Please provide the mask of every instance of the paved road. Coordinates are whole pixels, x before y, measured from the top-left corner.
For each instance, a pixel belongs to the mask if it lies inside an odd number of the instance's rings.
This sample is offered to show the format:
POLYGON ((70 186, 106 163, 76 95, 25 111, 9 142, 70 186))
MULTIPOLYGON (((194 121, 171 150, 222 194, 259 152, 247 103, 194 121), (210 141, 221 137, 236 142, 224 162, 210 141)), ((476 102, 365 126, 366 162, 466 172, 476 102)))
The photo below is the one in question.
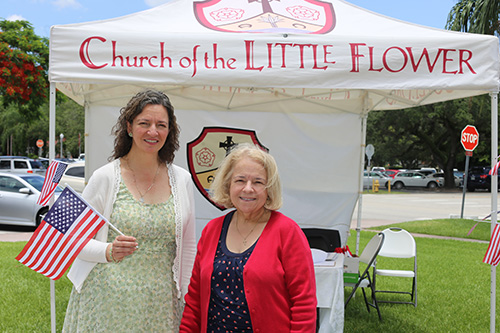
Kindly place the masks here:
MULTIPOLYGON (((363 195, 361 206, 361 227, 366 228, 374 226, 381 226, 394 223, 425 219, 460 217, 462 206, 462 192, 443 192, 414 191, 398 194, 394 193, 388 194, 367 194, 363 195)), ((491 194, 488 192, 465 193, 464 218, 481 219, 491 212, 491 194)), ((9 229, 0 226, 0 241, 28 241, 32 233, 25 228, 19 231, 9 227, 9 229)), ((358 209, 356 206, 351 224, 351 228, 355 228, 357 224, 358 213, 358 209)))
MULTIPOLYGON (((416 220, 457 217, 460 217, 461 213, 463 196, 462 192, 436 192, 421 191, 417 192, 407 192, 399 194, 364 194, 361 203, 361 224, 362 228, 416 220)), ((463 214, 464 218, 481 219, 491 213, 491 194, 488 192, 467 192, 465 196, 463 214)), ((355 228, 357 224, 358 214, 358 207, 356 207, 351 224, 351 228, 355 228)))

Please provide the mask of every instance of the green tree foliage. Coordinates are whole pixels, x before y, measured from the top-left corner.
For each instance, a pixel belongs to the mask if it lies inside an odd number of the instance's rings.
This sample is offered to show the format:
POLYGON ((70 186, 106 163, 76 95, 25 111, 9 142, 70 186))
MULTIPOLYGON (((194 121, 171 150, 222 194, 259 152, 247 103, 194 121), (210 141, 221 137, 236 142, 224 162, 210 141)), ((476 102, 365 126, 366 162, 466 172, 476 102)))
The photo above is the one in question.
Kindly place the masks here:
MULTIPOLYGON (((44 145, 41 157, 48 157, 49 123, 49 102, 47 98, 46 100, 39 108, 38 112, 40 115, 36 121, 28 122, 18 111, 17 106, 12 104, 6 107, 0 106, 0 155, 10 152, 12 155, 37 156, 39 151, 36 145, 36 141, 40 139, 44 141, 44 145), (12 137, 12 152, 9 148, 12 137)), ((56 154, 59 154, 59 134, 64 133, 63 148, 63 156, 77 157, 80 151, 84 153, 84 108, 72 100, 58 92, 56 103, 56 154)))
POLYGON ((500 0, 459 0, 453 7, 449 13, 446 28, 450 30, 474 33, 494 35, 500 35, 500 26, 499 22, 500 10, 500 0))
POLYGON ((372 165, 396 166, 408 169, 414 169, 423 166, 438 167, 445 172, 446 187, 453 187, 453 168, 463 169, 465 157, 463 148, 460 142, 461 131, 468 124, 475 125, 480 134, 480 143, 474 152, 472 164, 489 164, 490 128, 490 107, 488 94, 476 97, 455 100, 412 108, 398 111, 377 111, 369 113, 367 125, 367 143, 374 144, 375 152, 372 165))
POLYGON ((26 21, 16 21, 0 20, 0 94, 2 105, 5 107, 12 104, 17 105, 19 112, 25 116, 25 121, 31 121, 35 119, 39 116, 39 106, 43 104, 48 94, 48 82, 47 75, 49 55, 48 39, 37 36, 34 32, 32 25, 26 21))

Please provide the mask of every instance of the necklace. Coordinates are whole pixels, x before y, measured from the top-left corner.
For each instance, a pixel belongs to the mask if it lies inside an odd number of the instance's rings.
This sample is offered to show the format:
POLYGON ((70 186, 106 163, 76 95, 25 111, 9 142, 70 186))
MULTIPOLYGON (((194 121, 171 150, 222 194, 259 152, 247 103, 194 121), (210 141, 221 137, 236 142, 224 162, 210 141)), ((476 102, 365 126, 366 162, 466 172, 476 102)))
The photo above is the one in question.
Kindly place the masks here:
POLYGON ((242 243, 246 248, 247 244, 247 239, 256 227, 258 223, 257 222, 254 226, 246 236, 243 236, 239 229, 238 222, 236 224, 236 228, 239 234, 242 238, 243 239, 242 243))
POLYGON ((144 193, 145 194, 142 194, 137 185, 135 174, 134 170, 131 167, 128 161, 128 159, 125 159, 129 168, 132 172, 134 184, 140 196, 139 200, 142 205, 144 202, 144 197, 151 189, 155 183, 155 181, 159 172, 160 165, 158 163, 158 166, 155 175, 151 184, 144 193))
MULTIPOLYGON (((240 233, 239 224, 239 220, 237 215, 236 217, 237 221, 236 222, 236 228, 238 233, 241 237, 243 239, 242 243, 245 248, 247 245, 247 239, 252 233, 256 227, 260 222, 260 218, 254 226, 246 236, 243 236, 241 232, 240 233)), ((264 217, 264 214, 263 215, 264 217)))

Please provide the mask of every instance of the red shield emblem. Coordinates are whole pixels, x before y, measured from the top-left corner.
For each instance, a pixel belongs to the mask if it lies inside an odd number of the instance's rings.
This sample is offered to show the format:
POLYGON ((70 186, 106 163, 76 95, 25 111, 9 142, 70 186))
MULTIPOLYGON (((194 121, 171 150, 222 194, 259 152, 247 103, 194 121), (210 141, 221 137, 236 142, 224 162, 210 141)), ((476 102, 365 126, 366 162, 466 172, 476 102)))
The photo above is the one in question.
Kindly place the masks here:
POLYGON ((208 0, 206 1, 194 2, 194 13, 200 23, 210 29, 227 32, 284 33, 324 34, 333 30, 336 24, 335 13, 332 4, 317 0, 208 0))
POLYGON ((235 128, 215 127, 204 127, 200 135, 195 139, 187 144, 187 159, 188 167, 196 187, 205 198, 215 206, 221 210, 226 208, 216 204, 210 199, 208 191, 213 180, 216 171, 229 150, 234 146, 241 143, 252 143, 267 151, 269 150, 261 144, 257 138, 255 131, 235 128))

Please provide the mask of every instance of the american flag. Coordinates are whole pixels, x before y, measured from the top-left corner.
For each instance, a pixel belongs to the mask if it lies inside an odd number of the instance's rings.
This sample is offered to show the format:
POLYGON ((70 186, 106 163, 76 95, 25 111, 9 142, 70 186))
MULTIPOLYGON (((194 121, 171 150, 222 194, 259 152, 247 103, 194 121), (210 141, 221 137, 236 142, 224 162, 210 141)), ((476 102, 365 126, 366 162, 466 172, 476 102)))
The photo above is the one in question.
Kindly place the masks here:
POLYGON ((47 205, 55 190, 60 181, 61 178, 68 164, 57 161, 52 161, 47 169, 45 178, 41 192, 36 204, 44 206, 47 205))
POLYGON ((16 258, 19 262, 40 273, 54 280, 59 279, 65 272, 85 245, 107 221, 68 186, 64 190, 57 200, 51 208, 22 251, 16 258))
POLYGON ((499 264, 500 260, 500 225, 496 224, 493 231, 487 251, 483 259, 483 262, 492 265, 496 266, 499 264))
POLYGON ((500 166, 500 161, 498 161, 500 157, 499 155, 496 159, 497 162, 493 168, 489 171, 489 175, 498 175, 498 170, 500 166))

